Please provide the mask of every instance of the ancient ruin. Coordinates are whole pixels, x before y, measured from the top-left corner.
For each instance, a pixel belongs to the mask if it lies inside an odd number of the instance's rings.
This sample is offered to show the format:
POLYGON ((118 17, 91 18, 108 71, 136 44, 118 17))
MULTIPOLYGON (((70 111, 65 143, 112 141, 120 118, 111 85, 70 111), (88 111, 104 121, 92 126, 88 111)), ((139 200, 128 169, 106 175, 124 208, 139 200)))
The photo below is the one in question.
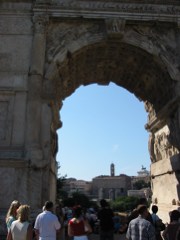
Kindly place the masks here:
POLYGON ((44 201, 48 199, 55 200, 56 178, 57 166, 55 157, 57 150, 57 137, 56 130, 62 126, 59 114, 64 99, 69 96, 80 86, 95 83, 107 86, 111 81, 134 94, 139 100, 144 102, 148 117, 146 128, 149 133, 149 148, 151 163, 151 173, 153 197, 152 202, 159 205, 159 212, 164 219, 168 219, 167 211, 178 208, 180 204, 180 98, 180 2, 175 0, 60 0, 0 0, 0 129, 0 179, 1 185, 0 198, 1 208, 6 209, 14 198, 27 203, 35 210, 41 208, 44 201))

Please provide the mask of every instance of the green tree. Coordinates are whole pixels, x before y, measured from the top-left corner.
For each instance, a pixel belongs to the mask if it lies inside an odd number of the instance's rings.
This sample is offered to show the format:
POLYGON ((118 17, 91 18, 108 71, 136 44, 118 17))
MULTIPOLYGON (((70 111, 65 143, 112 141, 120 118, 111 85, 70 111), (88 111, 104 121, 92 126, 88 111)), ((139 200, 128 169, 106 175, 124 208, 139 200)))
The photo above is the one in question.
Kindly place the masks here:
POLYGON ((74 198, 75 205, 79 205, 78 204, 82 206, 83 207, 90 207, 91 203, 90 205, 90 201, 88 197, 88 196, 85 195, 85 194, 77 192, 75 192, 72 194, 73 200, 74 198))
POLYGON ((122 211, 124 212, 131 211, 137 206, 139 199, 139 198, 132 196, 124 196, 117 198, 115 201, 111 202, 111 206, 114 211, 122 211))
POLYGON ((74 192, 72 195, 72 197, 66 198, 63 200, 63 205, 65 206, 72 207, 76 205, 80 205, 84 208, 88 208, 94 206, 94 203, 90 201, 90 199, 85 194, 78 192, 74 192))
POLYGON ((143 188, 147 188, 150 187, 150 182, 147 183, 143 180, 139 180, 137 181, 133 184, 133 188, 136 190, 139 190, 143 188))
POLYGON ((60 176, 62 177, 57 178, 57 186, 56 184, 57 189, 56 190, 57 194, 56 198, 58 199, 62 199, 62 200, 68 197, 68 193, 67 192, 63 190, 63 187, 65 183, 66 179, 66 175, 64 176, 60 176))

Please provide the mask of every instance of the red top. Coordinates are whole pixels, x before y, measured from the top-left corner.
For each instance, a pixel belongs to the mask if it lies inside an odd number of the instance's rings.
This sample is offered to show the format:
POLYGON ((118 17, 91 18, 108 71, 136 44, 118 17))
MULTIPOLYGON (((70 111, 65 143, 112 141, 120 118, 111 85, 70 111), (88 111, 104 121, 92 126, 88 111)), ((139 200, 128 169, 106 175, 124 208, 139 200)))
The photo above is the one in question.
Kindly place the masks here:
POLYGON ((74 218, 69 221, 70 228, 71 226, 72 235, 74 236, 78 236, 85 235, 85 231, 84 222, 83 220, 78 220, 75 218, 74 218))

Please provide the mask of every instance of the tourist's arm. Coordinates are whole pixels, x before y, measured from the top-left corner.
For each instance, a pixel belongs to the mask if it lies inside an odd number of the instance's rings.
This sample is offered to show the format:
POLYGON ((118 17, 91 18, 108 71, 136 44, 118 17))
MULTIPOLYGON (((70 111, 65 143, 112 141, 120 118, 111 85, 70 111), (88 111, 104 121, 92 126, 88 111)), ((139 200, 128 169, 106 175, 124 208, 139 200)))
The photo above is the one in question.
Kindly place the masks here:
POLYGON ((13 240, 12 237, 12 235, 11 230, 9 230, 6 240, 13 240))
POLYGON ((92 233, 92 229, 87 219, 85 219, 84 222, 85 231, 88 235, 88 233, 92 233))
POLYGON ((37 240, 39 239, 39 233, 40 235, 39 228, 40 228, 39 223, 39 215, 38 215, 35 221, 34 227, 35 237, 37 240))
POLYGON ((73 235, 70 223, 68 223, 68 236, 72 237, 73 235))
POLYGON ((38 240, 39 238, 39 230, 38 229, 34 229, 36 238, 38 240))
POLYGON ((33 235, 33 231, 32 226, 30 223, 27 230, 27 239, 25 240, 32 240, 33 235))
POLYGON ((126 240, 130 240, 131 238, 131 225, 129 224, 126 234, 126 240))
POLYGON ((61 225, 57 217, 56 216, 55 227, 56 231, 59 232, 60 232, 62 226, 61 225))
POLYGON ((163 230, 162 236, 164 240, 165 240, 169 239, 167 237, 168 229, 168 225, 164 231, 163 230))

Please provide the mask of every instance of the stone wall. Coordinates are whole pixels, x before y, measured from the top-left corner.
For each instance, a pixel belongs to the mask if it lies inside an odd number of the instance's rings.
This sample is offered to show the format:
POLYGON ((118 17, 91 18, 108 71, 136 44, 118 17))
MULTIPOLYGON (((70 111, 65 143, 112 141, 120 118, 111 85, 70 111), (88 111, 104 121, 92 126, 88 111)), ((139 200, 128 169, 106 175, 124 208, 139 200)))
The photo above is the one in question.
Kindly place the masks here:
POLYGON ((20 199, 24 202, 28 202, 28 179, 29 175, 28 162, 25 158, 25 134, 27 125, 26 124, 27 99, 28 83, 28 75, 31 56, 32 40, 33 36, 32 29, 32 23, 30 15, 26 13, 30 12, 31 4, 21 4, 22 13, 18 16, 13 6, 11 5, 1 3, 0 28, 1 41, 0 48, 0 63, 1 67, 0 72, 0 120, 0 143, 1 147, 0 154, 0 181, 2 185, 1 190, 0 199, 2 208, 7 208, 13 199, 20 199))

